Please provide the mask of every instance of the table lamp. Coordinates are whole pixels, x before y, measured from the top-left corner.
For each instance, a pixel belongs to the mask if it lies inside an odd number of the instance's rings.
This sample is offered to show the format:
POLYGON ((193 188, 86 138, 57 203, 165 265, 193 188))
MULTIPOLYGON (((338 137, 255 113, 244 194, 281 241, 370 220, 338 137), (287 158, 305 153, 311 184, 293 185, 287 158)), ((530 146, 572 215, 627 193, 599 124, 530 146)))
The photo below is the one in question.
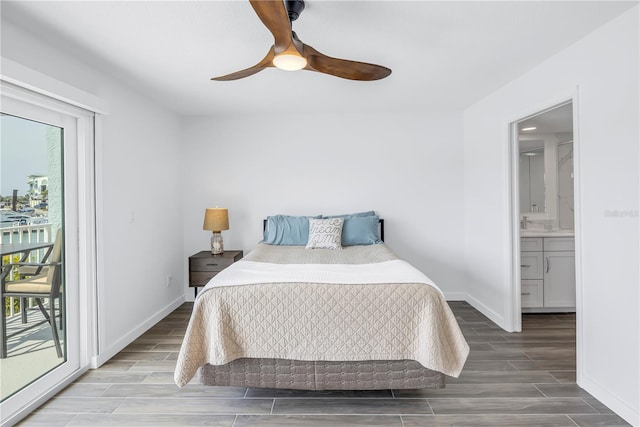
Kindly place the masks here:
POLYGON ((224 208, 215 207, 217 208, 206 208, 203 229, 212 231, 211 244, 211 253, 215 255, 223 253, 223 241, 221 231, 229 229, 228 214, 228 210, 224 208))

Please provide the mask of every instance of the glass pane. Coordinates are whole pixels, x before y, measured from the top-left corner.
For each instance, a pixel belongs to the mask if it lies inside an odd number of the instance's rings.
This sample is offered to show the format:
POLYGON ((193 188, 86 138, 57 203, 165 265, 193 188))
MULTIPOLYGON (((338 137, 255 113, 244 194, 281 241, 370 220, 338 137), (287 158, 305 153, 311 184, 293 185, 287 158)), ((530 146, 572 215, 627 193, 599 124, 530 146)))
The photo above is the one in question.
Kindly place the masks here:
POLYGON ((544 158, 544 149, 529 150, 520 154, 519 176, 520 180, 520 209, 521 213, 540 213, 545 212, 545 176, 544 169, 545 165, 544 158))
POLYGON ((0 400, 5 399, 66 361, 65 316, 62 230, 64 218, 62 161, 63 129, 58 127, 14 116, 2 114, 0 125, 0 203, 1 223, 2 299, 0 363, 0 400))

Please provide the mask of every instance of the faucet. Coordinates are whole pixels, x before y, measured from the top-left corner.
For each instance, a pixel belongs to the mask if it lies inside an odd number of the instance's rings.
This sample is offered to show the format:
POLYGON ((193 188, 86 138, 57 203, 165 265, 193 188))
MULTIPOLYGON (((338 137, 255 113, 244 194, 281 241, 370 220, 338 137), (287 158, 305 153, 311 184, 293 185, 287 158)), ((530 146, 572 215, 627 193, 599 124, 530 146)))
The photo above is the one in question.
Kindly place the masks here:
POLYGON ((531 223, 533 221, 528 220, 528 218, 527 216, 523 216, 520 222, 521 228, 521 229, 526 230, 527 228, 527 223, 531 223))

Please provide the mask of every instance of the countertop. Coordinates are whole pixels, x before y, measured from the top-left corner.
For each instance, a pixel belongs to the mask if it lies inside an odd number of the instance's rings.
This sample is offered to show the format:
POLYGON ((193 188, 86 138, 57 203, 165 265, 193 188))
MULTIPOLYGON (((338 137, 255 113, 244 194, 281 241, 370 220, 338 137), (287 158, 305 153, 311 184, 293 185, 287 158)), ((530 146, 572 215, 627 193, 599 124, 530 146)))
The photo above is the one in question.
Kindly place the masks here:
POLYGON ((574 237, 575 235, 574 230, 556 230, 548 231, 536 229, 528 229, 524 230, 520 229, 520 237, 574 237))

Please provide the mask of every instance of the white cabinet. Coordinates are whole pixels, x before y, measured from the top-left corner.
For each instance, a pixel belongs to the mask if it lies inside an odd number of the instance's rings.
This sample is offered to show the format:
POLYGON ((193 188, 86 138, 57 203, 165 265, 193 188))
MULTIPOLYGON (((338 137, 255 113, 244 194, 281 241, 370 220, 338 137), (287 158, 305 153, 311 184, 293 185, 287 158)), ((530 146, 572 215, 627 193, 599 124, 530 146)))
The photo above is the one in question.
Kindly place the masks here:
POLYGON ((524 312, 575 311, 575 260, 574 237, 528 237, 521 239, 521 304, 524 312))
POLYGON ((545 260, 544 287, 544 307, 570 307, 575 308, 576 301, 575 292, 575 252, 571 251, 545 252, 544 253, 545 260))

